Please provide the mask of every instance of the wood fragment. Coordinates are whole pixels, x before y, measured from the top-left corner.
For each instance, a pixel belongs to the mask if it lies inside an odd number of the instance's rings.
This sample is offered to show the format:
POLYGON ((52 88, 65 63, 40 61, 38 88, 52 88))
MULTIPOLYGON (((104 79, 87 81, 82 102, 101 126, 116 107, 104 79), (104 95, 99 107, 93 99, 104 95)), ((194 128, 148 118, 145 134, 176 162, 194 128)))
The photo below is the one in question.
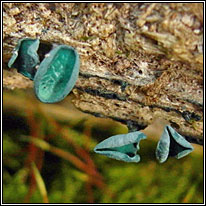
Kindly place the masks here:
POLYGON ((133 126, 137 129, 145 128, 158 118, 166 119, 175 129, 189 141, 199 144, 203 144, 203 20, 203 3, 118 3, 15 3, 3 3, 3 87, 9 89, 33 87, 32 82, 18 74, 15 69, 8 69, 7 65, 13 49, 16 45, 19 39, 27 37, 32 38, 38 38, 43 42, 50 44, 54 43, 70 45, 76 48, 80 55, 81 59, 80 76, 73 92, 75 96, 74 103, 76 107, 83 111, 102 117, 108 117, 133 126))

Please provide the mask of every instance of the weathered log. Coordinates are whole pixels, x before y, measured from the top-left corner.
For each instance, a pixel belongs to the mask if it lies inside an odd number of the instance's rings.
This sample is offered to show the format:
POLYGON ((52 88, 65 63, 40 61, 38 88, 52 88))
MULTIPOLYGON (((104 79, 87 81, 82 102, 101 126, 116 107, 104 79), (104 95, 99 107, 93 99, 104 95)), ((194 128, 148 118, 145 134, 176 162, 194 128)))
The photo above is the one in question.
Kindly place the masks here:
POLYGON ((70 45, 76 48, 80 55, 81 59, 80 75, 73 92, 75 96, 74 103, 76 107, 83 111, 101 117, 108 117, 127 124, 130 129, 143 129, 159 118, 167 120, 173 127, 189 141, 198 144, 203 144, 203 54, 202 50, 203 40, 203 3, 198 3, 3 3, 3 86, 9 89, 33 87, 33 82, 17 73, 15 69, 8 69, 7 64, 14 48, 19 39, 27 37, 40 39, 43 44, 53 44, 53 43, 70 45))

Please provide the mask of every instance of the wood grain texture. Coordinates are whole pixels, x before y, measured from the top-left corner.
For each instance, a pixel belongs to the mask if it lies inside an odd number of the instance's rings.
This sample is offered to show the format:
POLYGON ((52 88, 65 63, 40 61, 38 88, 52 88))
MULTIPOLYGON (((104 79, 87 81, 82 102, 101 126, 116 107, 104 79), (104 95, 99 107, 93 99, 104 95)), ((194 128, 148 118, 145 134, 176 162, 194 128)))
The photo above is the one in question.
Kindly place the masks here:
POLYGON ((132 130, 145 128, 159 118, 167 120, 171 125, 175 129, 189 141, 198 144, 203 144, 203 55, 202 51, 203 41, 203 3, 198 3, 3 3, 3 58, 4 62, 3 79, 4 88, 11 89, 32 87, 34 83, 17 73, 15 69, 8 69, 7 65, 13 49, 19 39, 27 37, 40 39, 44 44, 65 44, 75 47, 79 53, 81 58, 80 75, 73 92, 75 96, 74 103, 76 107, 85 112, 101 117, 108 117, 124 123, 132 130))

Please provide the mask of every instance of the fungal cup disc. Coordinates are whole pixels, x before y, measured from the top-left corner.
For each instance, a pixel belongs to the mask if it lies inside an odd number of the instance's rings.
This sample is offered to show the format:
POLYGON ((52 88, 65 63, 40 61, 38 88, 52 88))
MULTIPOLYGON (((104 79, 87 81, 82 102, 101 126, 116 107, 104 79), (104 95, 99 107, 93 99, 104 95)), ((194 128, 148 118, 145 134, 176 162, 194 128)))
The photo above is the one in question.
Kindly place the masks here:
POLYGON ((78 53, 75 49, 69 46, 63 45, 59 45, 49 52, 45 58, 40 64, 34 79, 34 85, 35 93, 38 99, 45 103, 53 103, 58 102, 65 98, 70 92, 73 88, 78 78, 80 62, 78 53))

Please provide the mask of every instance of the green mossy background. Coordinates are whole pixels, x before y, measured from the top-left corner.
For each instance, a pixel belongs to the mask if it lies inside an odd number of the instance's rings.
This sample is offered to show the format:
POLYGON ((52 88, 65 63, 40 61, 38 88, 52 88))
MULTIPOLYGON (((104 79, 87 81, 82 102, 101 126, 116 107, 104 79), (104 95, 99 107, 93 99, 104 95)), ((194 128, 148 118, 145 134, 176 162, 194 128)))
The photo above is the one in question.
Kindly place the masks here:
POLYGON ((35 98, 32 90, 24 91, 19 90, 11 91, 4 90, 3 97, 3 203, 43 203, 44 201, 40 191, 36 184, 35 179, 30 166, 33 160, 38 167, 47 190, 47 194, 49 203, 203 203, 203 151, 201 146, 195 146, 195 151, 180 160, 174 158, 170 158, 163 164, 159 164, 155 158, 155 150, 157 141, 153 139, 141 140, 139 153, 141 157, 140 163, 127 163, 111 159, 94 153, 93 149, 96 144, 106 138, 113 135, 123 133, 127 133, 127 128, 119 123, 108 119, 97 118, 79 111, 72 106, 70 97, 57 104, 45 104, 41 103, 35 98), (42 142, 35 144, 31 144, 32 138, 38 138, 52 146, 61 150, 46 150, 42 142), (87 165, 86 170, 80 168, 78 161, 72 161, 74 157, 79 159, 87 165), (68 153, 73 155, 70 160, 63 158, 61 151, 68 153), (89 173, 89 169, 97 171, 98 175, 94 176, 89 173))

